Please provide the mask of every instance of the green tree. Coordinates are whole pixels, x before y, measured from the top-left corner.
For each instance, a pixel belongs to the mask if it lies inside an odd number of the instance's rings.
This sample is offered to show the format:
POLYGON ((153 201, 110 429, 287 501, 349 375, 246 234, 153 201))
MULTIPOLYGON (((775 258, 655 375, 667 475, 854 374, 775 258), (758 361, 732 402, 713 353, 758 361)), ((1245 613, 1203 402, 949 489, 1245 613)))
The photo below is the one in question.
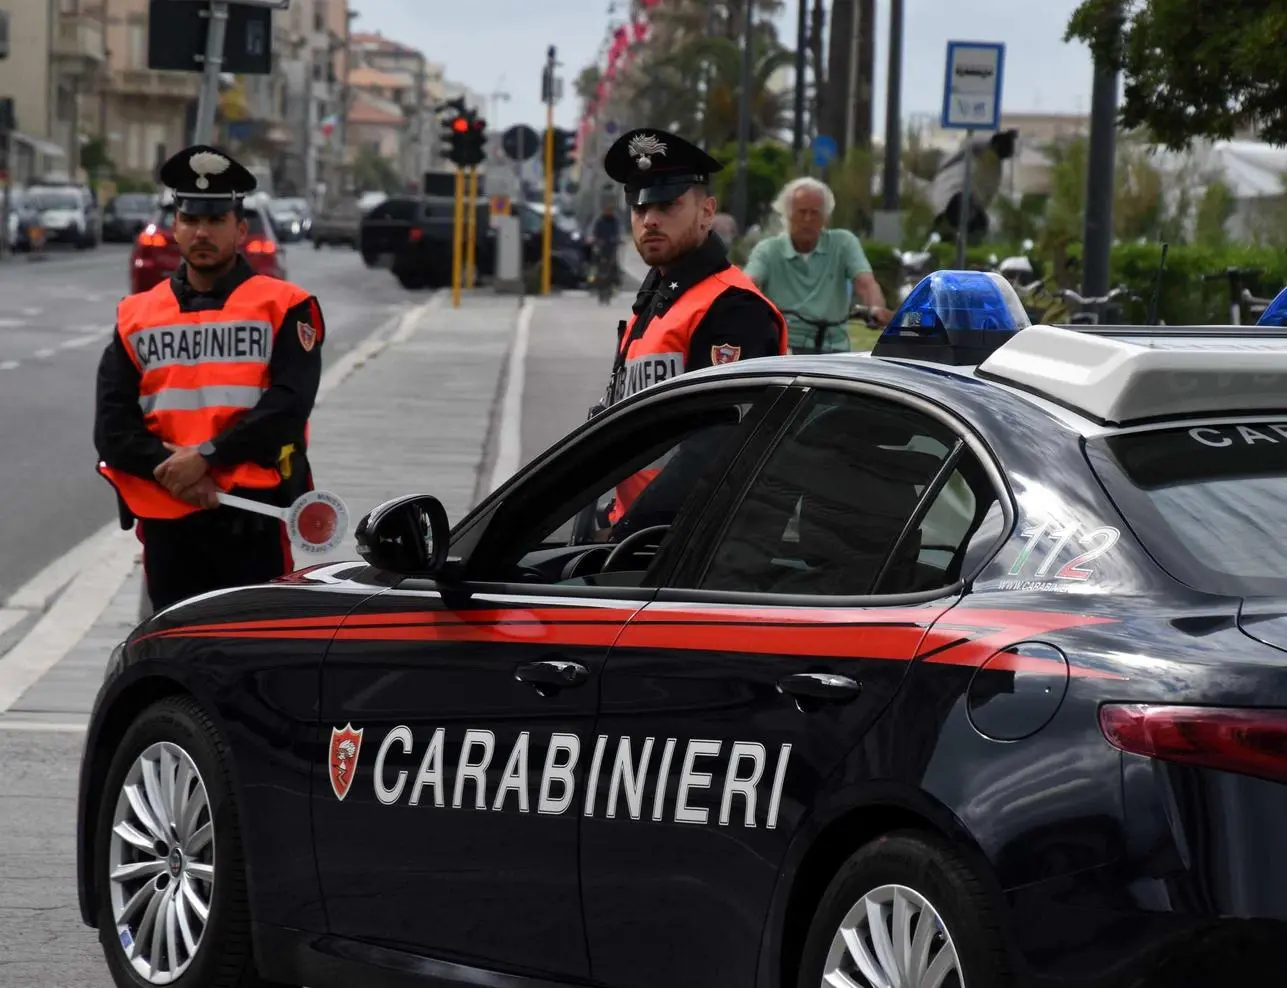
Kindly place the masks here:
POLYGON ((1203 195, 1197 206, 1194 227, 1194 242, 1203 246, 1222 248, 1228 244, 1229 240, 1226 224, 1233 217, 1236 207, 1233 191, 1227 183, 1220 179, 1215 179, 1209 182, 1203 195))
POLYGON ((1263 140, 1276 145, 1287 144, 1287 4, 1279 0, 1083 0, 1071 17, 1064 39, 1085 41, 1096 56, 1121 69, 1124 79, 1124 98, 1119 114, 1125 128, 1147 128, 1159 143, 1178 151, 1198 136, 1228 140, 1242 126, 1259 123, 1263 140))
MULTIPOLYGON (((794 169, 794 159, 790 148, 776 141, 763 141, 748 147, 747 178, 747 206, 748 226, 765 220, 773 199, 790 178, 794 169)), ((731 208, 736 180, 737 144, 731 143, 712 152, 715 157, 729 164, 714 176, 712 189, 723 209, 731 208)))
POLYGON ((353 176, 356 187, 363 190, 384 192, 390 195, 395 195, 402 191, 402 182, 393 163, 371 147, 365 146, 358 150, 353 166, 353 176))

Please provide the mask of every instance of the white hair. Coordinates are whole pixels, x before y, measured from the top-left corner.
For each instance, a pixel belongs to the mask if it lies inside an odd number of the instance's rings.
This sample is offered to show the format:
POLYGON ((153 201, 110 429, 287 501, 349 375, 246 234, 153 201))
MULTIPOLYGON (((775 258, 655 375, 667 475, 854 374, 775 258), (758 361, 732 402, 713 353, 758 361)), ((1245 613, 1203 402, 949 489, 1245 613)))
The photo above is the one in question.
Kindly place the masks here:
POLYGON ((785 220, 789 218, 793 198, 798 191, 805 189, 818 192, 823 200, 823 209, 824 219, 829 219, 835 209, 835 198, 831 189, 824 183, 817 179, 807 176, 794 179, 787 183, 780 192, 773 205, 774 212, 785 220))

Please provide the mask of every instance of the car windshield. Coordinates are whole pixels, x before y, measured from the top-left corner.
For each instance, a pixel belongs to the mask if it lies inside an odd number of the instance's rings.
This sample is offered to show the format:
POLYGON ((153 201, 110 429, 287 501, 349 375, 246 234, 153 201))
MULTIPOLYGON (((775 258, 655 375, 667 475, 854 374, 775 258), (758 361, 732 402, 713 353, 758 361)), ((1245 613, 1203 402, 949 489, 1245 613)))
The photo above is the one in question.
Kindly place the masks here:
POLYGON ((75 210, 81 207, 81 199, 75 192, 47 191, 40 191, 29 194, 28 203, 32 208, 43 210, 75 210))
POLYGON ((1287 421, 1264 420, 1145 431, 1093 440, 1086 445, 1090 461, 1142 545, 1170 575, 1199 591, 1237 596, 1287 595, 1287 421))
POLYGON ((149 210, 155 203, 153 197, 143 194, 125 194, 117 197, 115 204, 118 211, 129 211, 133 212, 149 210))

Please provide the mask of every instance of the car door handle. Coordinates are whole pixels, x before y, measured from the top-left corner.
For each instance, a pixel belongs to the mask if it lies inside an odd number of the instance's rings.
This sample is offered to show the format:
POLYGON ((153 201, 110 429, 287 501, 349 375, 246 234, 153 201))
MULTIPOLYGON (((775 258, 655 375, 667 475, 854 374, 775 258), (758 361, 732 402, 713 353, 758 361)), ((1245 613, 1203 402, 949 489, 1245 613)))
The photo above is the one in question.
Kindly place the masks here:
POLYGON ((861 691, 861 684, 846 676, 829 673, 815 673, 811 672, 788 675, 777 682, 779 691, 799 699, 813 701, 847 702, 858 696, 861 691))
POLYGON ((583 664, 568 660, 540 660, 518 666, 515 672, 515 680, 537 687, 540 690, 562 689, 580 686, 590 678, 590 672, 583 664))

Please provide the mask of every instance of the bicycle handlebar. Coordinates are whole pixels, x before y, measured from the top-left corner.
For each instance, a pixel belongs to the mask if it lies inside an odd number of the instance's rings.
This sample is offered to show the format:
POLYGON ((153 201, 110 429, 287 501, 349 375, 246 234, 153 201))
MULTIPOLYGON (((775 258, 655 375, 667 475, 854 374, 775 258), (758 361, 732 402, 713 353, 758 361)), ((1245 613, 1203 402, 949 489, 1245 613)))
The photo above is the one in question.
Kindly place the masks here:
POLYGON ((1062 289, 1059 294, 1064 298, 1080 306, 1087 307, 1101 307, 1112 303, 1123 297, 1139 302, 1140 298, 1124 286, 1111 290, 1106 296, 1096 297, 1083 297, 1071 289, 1062 289))

